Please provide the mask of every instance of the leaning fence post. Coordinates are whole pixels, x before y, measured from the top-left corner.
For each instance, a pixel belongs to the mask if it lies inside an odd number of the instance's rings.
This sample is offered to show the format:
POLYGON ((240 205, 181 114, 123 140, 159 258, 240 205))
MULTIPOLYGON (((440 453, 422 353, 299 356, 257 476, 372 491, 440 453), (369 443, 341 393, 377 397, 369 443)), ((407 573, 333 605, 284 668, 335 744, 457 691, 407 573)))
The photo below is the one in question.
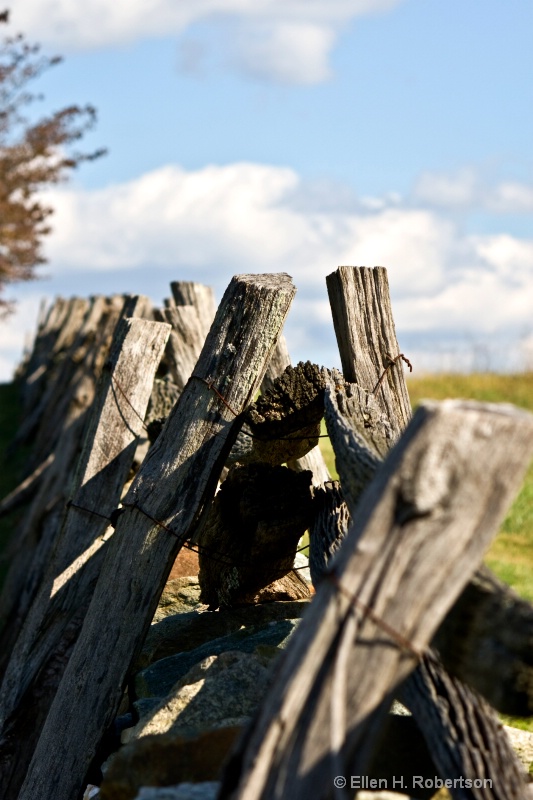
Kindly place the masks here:
MULTIPOLYGON (((368 393, 365 400, 383 413, 393 436, 383 443, 382 458, 410 417, 410 408, 402 361, 410 362, 400 351, 397 343, 385 268, 342 267, 327 278, 333 315, 345 378, 353 381, 357 375, 359 386, 350 389, 368 393), (375 384, 371 374, 380 350, 387 355, 383 363, 383 371, 375 384)), ((411 709, 424 735, 431 744, 436 755, 436 765, 449 777, 480 777, 490 764, 494 774, 498 764, 502 784, 494 787, 495 797, 510 797, 514 774, 517 783, 521 780, 518 762, 490 707, 457 680, 447 676, 443 666, 423 661, 409 677, 400 692, 400 697, 411 709), (478 758, 478 775, 473 775, 469 747, 477 735, 476 721, 484 727, 492 748, 478 758), (449 714, 440 713, 440 706, 447 704, 452 710, 449 714), (458 740, 465 742, 462 748, 457 745, 458 740)), ((331 434, 337 437, 335 451, 337 456, 344 450, 342 483, 352 516, 356 513, 353 497, 354 479, 358 473, 362 478, 365 470, 361 469, 366 455, 352 443, 352 448, 347 450, 342 441, 343 435, 336 425, 331 434), (359 458, 358 468, 352 468, 359 458), (348 459, 353 464, 348 469, 348 459)), ((360 416, 364 412, 362 399, 355 415, 360 416)), ((365 423, 364 433, 369 434, 369 425, 365 423)), ((458 800, 462 795, 456 791, 453 796, 458 800)))
POLYGON ((66 330, 61 330, 54 346, 58 351, 69 346, 52 372, 41 402, 32 415, 38 425, 32 456, 34 465, 40 464, 53 452, 54 458, 48 469, 43 472, 34 497, 14 535, 10 566, 0 597, 0 619, 3 625, 0 635, 0 669, 2 673, 25 615, 32 602, 48 561, 58 528, 61 524, 68 482, 77 460, 86 419, 95 394, 96 382, 106 359, 117 322, 123 315, 124 306, 131 313, 136 300, 125 300, 123 295, 115 295, 107 298, 102 296, 91 298, 91 302, 77 300, 72 302, 72 311, 65 323, 66 330))
POLYGON ((204 338, 207 336, 216 312, 216 307, 214 294, 211 287, 196 282, 186 281, 175 281, 170 284, 174 301, 177 307, 192 306, 196 309, 200 323, 202 333, 204 338))
POLYGON ((0 795, 7 800, 17 796, 43 724, 80 629, 105 555, 106 541, 104 535, 109 525, 109 517, 117 506, 132 463, 154 379, 170 330, 169 325, 138 319, 122 319, 117 326, 108 361, 99 382, 85 433, 85 439, 73 480, 70 495, 71 504, 66 511, 47 570, 16 642, 5 672, 0 697, 0 795))
POLYGON ((522 479, 533 451, 533 416, 513 408, 455 401, 423 405, 361 498, 356 519, 337 556, 329 580, 324 580, 291 640, 265 703, 252 723, 240 752, 229 766, 220 797, 253 800, 289 797, 293 800, 331 796, 334 776, 365 775, 373 743, 383 720, 373 714, 415 666, 440 621, 482 557, 522 479))
POLYGON ((212 498, 218 478, 241 421, 238 416, 253 399, 295 292, 288 275, 246 275, 233 278, 224 296, 194 372, 142 466, 124 501, 125 510, 119 520, 81 633, 53 703, 20 794, 20 800, 70 800, 81 789, 85 773, 102 734, 116 712, 129 668, 142 644, 170 569, 183 542, 194 534, 200 515, 212 498))
MULTIPOLYGON (((409 708, 427 744, 440 777, 457 781, 451 794, 455 800, 471 800, 471 794, 459 786, 462 780, 491 780, 493 800, 509 800, 523 795, 523 771, 496 714, 486 701, 458 678, 448 674, 436 654, 431 651, 422 656, 419 664, 397 691, 397 697, 409 708)), ((357 501, 362 485, 369 483, 390 447, 390 440, 383 436, 379 426, 387 421, 384 416, 375 416, 374 406, 368 404, 369 398, 354 384, 344 384, 333 374, 326 397, 325 414, 337 460, 344 494, 354 517, 358 514, 357 501)), ((447 656, 447 661, 457 665, 465 648, 464 631, 457 631, 457 623, 445 616, 439 629, 451 632, 452 640, 450 651, 438 654, 447 656)), ((499 641, 499 666, 508 673, 509 667, 524 680, 530 669, 518 660, 518 653, 514 651, 511 658, 499 641)), ((455 603, 455 618, 458 613, 466 626, 477 616, 467 598, 472 596, 472 581, 455 603)), ((311 549, 322 553, 329 540, 327 527, 319 526, 311 532, 311 549)), ((494 673, 492 686, 499 687, 500 681, 498 674, 494 673)), ((486 655, 489 644, 486 637, 482 647, 486 655)), ((508 600, 504 594, 500 601, 507 606, 508 600)), ((390 738, 386 746, 394 747, 395 743, 390 738)), ((388 697, 384 702, 384 710, 390 705, 388 697)), ((405 746, 405 732, 401 732, 402 741, 405 746)), ((515 616, 514 626, 521 623, 515 616)), ((492 637, 497 637, 496 631, 491 630, 492 637)))

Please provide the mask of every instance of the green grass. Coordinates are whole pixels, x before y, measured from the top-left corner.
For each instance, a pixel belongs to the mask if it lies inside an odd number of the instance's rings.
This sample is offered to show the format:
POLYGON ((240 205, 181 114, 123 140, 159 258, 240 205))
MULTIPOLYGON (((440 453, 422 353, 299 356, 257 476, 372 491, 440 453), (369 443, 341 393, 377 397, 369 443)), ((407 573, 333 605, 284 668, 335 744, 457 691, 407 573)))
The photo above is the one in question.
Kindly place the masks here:
MULTIPOLYGON (((507 583, 524 598, 533 602, 533 463, 527 473, 521 490, 508 512, 499 532, 486 556, 486 562, 499 578, 507 583)), ((434 375, 408 379, 408 386, 412 402, 415 407, 423 398, 439 399, 458 397, 489 402, 505 402, 520 406, 533 412, 533 372, 513 375, 487 374, 457 375, 434 375)))
MULTIPOLYGON (((319 446, 327 466, 328 470, 333 478, 338 478, 338 475, 335 464, 335 458, 332 446, 329 438, 321 438, 319 441, 319 446)), ((327 434, 325 421, 323 418, 321 425, 321 435, 327 434)))

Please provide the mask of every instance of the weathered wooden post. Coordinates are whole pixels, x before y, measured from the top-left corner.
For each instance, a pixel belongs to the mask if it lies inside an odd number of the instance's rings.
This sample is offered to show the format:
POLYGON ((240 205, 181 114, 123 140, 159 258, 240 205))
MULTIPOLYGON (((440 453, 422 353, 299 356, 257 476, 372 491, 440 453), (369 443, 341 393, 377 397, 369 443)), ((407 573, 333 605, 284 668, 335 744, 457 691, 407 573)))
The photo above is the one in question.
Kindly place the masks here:
POLYGON ((216 483, 240 423, 239 415, 253 399, 295 292, 289 275, 240 275, 232 280, 220 305, 196 368, 124 500, 125 512, 120 516, 84 625, 45 724, 19 798, 23 800, 70 800, 81 790, 84 776, 102 733, 116 713, 130 665, 135 658, 153 616, 161 591, 182 543, 194 533, 200 517, 214 493, 216 483))
POLYGON ((41 464, 53 454, 50 465, 43 470, 34 486, 35 494, 13 539, 16 546, 11 556, 11 564, 0 598, 0 620, 3 626, 0 636, 0 673, 3 669, 42 578, 62 520, 67 489, 77 462, 88 411, 94 399, 97 379, 108 356, 112 337, 117 323, 121 316, 133 316, 138 304, 143 304, 145 298, 116 295, 109 298, 93 297, 90 304, 72 303, 73 311, 68 319, 67 332, 61 331, 54 347, 62 347, 60 340, 71 344, 54 370, 41 401, 34 413, 39 424, 35 440, 37 463, 41 464), (80 318, 81 309, 86 307, 85 316, 80 318), (73 333, 75 325, 80 325, 76 335, 73 333))
POLYGON ((434 631, 482 557, 524 475, 533 451, 533 416, 513 408, 455 401, 422 406, 362 497, 356 518, 337 556, 329 579, 324 581, 287 648, 267 700, 251 725, 239 752, 229 766, 219 799, 260 800, 332 796, 334 776, 364 775, 386 710, 384 699, 389 698, 425 652, 434 631))
POLYGON ((213 320, 215 316, 216 308, 214 293, 211 287, 196 282, 186 281, 175 281, 170 283, 173 298, 177 307, 193 306, 196 310, 204 339, 209 332, 213 320))
POLYGON ((171 282, 173 299, 168 301, 165 308, 158 312, 161 319, 171 324, 172 328, 166 354, 172 379, 181 392, 184 388, 192 372, 200 354, 213 319, 215 314, 214 294, 211 288, 199 283, 183 281, 171 282))
POLYGON ((38 327, 33 348, 22 368, 17 374, 17 378, 21 386, 21 392, 24 409, 26 414, 34 407, 40 395, 47 368, 51 362, 55 343, 63 327, 73 300, 68 301, 58 296, 55 301, 49 308, 38 327))
MULTIPOLYGON (((317 445, 305 455, 298 459, 294 459, 288 463, 288 466, 296 471, 301 471, 310 470, 313 475, 313 484, 318 487, 332 478, 328 470, 319 446, 317 445)), ((291 366, 291 361, 284 335, 281 334, 266 371, 261 388, 263 393, 272 387, 275 380, 280 376, 287 366, 291 366)))
MULTIPOLYGON (((429 650, 398 691, 398 697, 411 711, 431 753, 439 776, 458 781, 451 795, 458 800, 470 800, 472 794, 460 784, 466 779, 470 781, 489 779, 492 783, 492 797, 496 800, 507 800, 512 797, 523 797, 523 771, 497 716, 487 703, 456 677, 447 674, 436 654, 429 650)), ((362 486, 370 482, 390 447, 390 442, 380 430, 380 423, 386 423, 386 416, 376 417, 376 409, 354 383, 343 385, 340 376, 333 375, 326 397, 326 420, 336 454, 343 488, 354 517, 358 514, 357 499, 360 495, 362 486)), ((460 654, 463 650, 462 631, 446 617, 439 627, 452 638, 448 643, 448 662, 461 661, 460 654)), ((499 657, 494 660, 505 672, 520 673, 523 682, 532 670, 522 661, 520 665, 516 653, 508 654, 500 641, 499 657)), ((475 605, 467 599, 472 595, 471 584, 456 601, 455 619, 464 612, 464 626, 475 625, 475 605)), ((492 697, 500 683, 499 669, 494 671, 488 697, 492 697)), ((494 648, 486 634, 481 647, 485 655, 494 648)), ((388 738, 387 747, 393 749, 398 743, 388 738)), ((399 734, 405 744, 406 731, 402 730, 399 734)), ((388 697, 383 704, 385 711, 389 703, 388 697)), ((497 634, 492 630, 492 642, 497 634)), ((389 725, 391 733, 396 728, 389 725)))
MULTIPOLYGON (((517 716, 531 716, 533 712, 533 668, 530 663, 530 643, 533 636, 533 606, 518 596, 485 567, 481 567, 458 598, 436 633, 433 643, 447 669, 456 677, 467 683, 486 698, 492 706, 502 713, 517 716)), ((342 483, 342 495, 335 491, 329 501, 328 518, 325 523, 318 519, 316 536, 333 541, 346 533, 348 512, 342 496, 354 507, 367 484, 372 480, 380 464, 390 450, 390 432, 387 419, 380 411, 374 400, 355 384, 342 384, 342 378, 334 372, 332 378, 339 388, 334 396, 331 392, 327 399, 325 412, 334 449, 337 454, 342 483), (335 521, 331 516, 332 510, 342 519, 340 530, 325 530, 335 521)), ((324 542, 318 541, 317 546, 323 556, 324 542)), ((314 532, 310 537, 313 546, 314 532)))
POLYGON ((356 383, 368 392, 374 392, 391 423, 396 438, 402 433, 411 416, 411 408, 403 374, 403 368, 396 336, 389 292, 387 272, 383 267, 370 268, 342 266, 326 279, 344 377, 349 382, 356 383))
POLYGON ((85 434, 84 444, 72 483, 71 498, 45 574, 9 660, 1 687, 0 702, 0 794, 6 800, 17 797, 42 727, 83 621, 104 558, 109 517, 116 508, 132 462, 156 371, 170 331, 169 325, 138 319, 123 319, 118 324, 109 358, 100 380, 85 434))
MULTIPOLYGON (((346 419, 339 427, 339 411, 330 421, 330 431, 336 439, 335 453, 341 458, 341 484, 345 488, 351 515, 356 514, 355 477, 368 481, 380 460, 390 448, 411 413, 408 393, 403 374, 402 359, 396 338, 388 287, 387 274, 384 268, 356 268, 342 267, 327 278, 333 315, 345 378, 353 381, 357 375, 359 386, 351 390, 359 392, 359 403, 351 401, 351 415, 360 422, 360 432, 352 429, 350 449, 345 446, 346 433, 339 430, 350 424, 346 419), (370 406, 382 414, 389 428, 384 438, 371 424, 370 406), (372 372, 379 360, 379 352, 386 354, 376 381, 372 372), (363 435, 362 447, 356 440, 363 435)), ((424 661, 410 677, 402 690, 401 697, 412 710, 436 757, 437 765, 447 777, 482 777, 490 767, 502 782, 494 796, 510 796, 513 776, 520 785, 519 766, 492 710, 468 689, 446 675, 444 669, 424 661), (479 733, 475 720, 481 720, 485 731, 491 731, 492 752, 487 748, 486 758, 479 756, 477 760, 478 774, 471 774, 473 764, 469 752, 479 733), (456 703, 455 713, 448 715, 440 712, 440 706, 446 705, 452 709, 456 703), (466 702, 470 702, 470 714, 463 713, 466 702), (442 695, 448 689, 449 696, 442 695)), ((344 400, 347 413, 350 401, 344 400)), ((460 792, 453 797, 462 797, 460 792)))

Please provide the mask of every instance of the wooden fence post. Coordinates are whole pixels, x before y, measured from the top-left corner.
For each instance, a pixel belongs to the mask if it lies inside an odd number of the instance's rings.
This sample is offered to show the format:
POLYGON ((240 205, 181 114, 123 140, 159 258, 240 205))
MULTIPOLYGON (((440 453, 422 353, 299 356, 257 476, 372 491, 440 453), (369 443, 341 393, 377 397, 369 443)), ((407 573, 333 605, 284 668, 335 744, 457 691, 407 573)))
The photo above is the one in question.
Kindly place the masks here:
MULTIPOLYGON (((487 703, 459 678, 447 674, 439 658, 432 651, 422 656, 421 661, 398 690, 397 697, 410 709, 431 753, 439 776, 458 781, 452 793, 454 800, 471 800, 472 794, 461 786, 461 781, 491 779, 493 799, 500 800, 523 797, 523 771, 497 716, 487 703)), ((380 431, 380 423, 385 423, 385 417, 372 418, 373 405, 369 405, 370 398, 354 384, 342 385, 340 378, 333 374, 325 400, 326 420, 336 455, 343 489, 354 518, 358 513, 357 501, 363 486, 371 481, 390 446, 390 441, 380 431)), ((531 670, 526 663, 518 661, 516 652, 508 653, 502 642, 495 642, 499 654, 491 665, 493 672, 492 686, 498 693, 501 684, 500 675, 494 669, 494 663, 506 673, 513 672, 527 682, 526 676, 531 670)), ((451 634, 450 650, 442 654, 453 664, 460 660, 459 655, 465 648, 464 631, 458 631, 456 624, 445 617, 439 628, 451 634)), ((474 603, 472 597, 472 581, 456 602, 455 619, 460 616, 466 626, 475 626, 475 600, 480 594, 474 590, 474 603)), ((311 547, 323 551, 325 542, 316 541, 315 536, 323 540, 328 531, 323 529, 311 533, 311 547)), ((491 642, 486 636, 482 646, 486 658, 491 642)), ((386 698, 383 710, 387 710, 390 700, 386 698)), ((508 606, 509 598, 503 596, 504 606, 508 606)), ((492 630, 493 640, 498 635, 492 630)))
POLYGON ((187 281, 176 281, 170 283, 173 298, 177 307, 192 306, 196 309, 204 340, 208 333, 216 313, 216 306, 214 294, 212 288, 203 284, 187 281))
MULTIPOLYGON (((386 268, 341 268, 327 278, 328 286, 345 378, 352 380, 358 375, 361 390, 368 392, 366 401, 381 411, 392 431, 392 437, 372 443, 381 445, 377 457, 383 457, 411 415, 409 397, 405 381, 402 360, 408 362, 404 355, 388 358, 391 353, 401 353, 396 340, 386 268), (383 362, 383 371, 376 383, 372 383, 372 370, 381 341, 381 352, 387 354, 383 362)), ((442 741, 447 743, 449 750, 444 746, 432 748, 437 755, 437 766, 450 777, 463 776, 480 777, 488 762, 496 774, 496 764, 500 764, 499 777, 515 775, 519 782, 519 765, 505 736, 499 731, 497 718, 490 708, 468 688, 446 675, 443 667, 423 662, 408 679, 399 697, 410 707, 428 742, 442 741), (461 751, 456 745, 458 739, 470 744, 476 738, 475 719, 483 720, 484 729, 492 731, 493 752, 478 760, 478 776, 471 776, 468 769, 472 766, 467 743, 461 751), (451 708, 457 703, 453 719, 458 721, 453 729, 453 721, 433 707, 438 693, 445 691, 446 686, 451 696, 439 698, 439 704, 447 703, 451 708), (470 701, 470 714, 464 714, 464 705, 470 701), (505 752, 507 765, 498 757, 505 752), (453 776, 449 771, 451 764, 457 769, 453 776), (435 678, 440 670, 440 679, 435 678)), ((341 449, 351 461, 359 459, 359 475, 365 479, 361 470, 363 453, 353 444, 349 453, 338 439, 336 453, 341 449)), ((356 512, 352 491, 354 472, 352 467, 350 475, 344 474, 344 485, 352 517, 356 512)), ((494 796, 510 796, 512 783, 507 780, 494 796)), ((366 480, 379 462, 374 460, 366 480)), ((359 415, 364 408, 361 400, 358 410, 359 415)), ((454 793, 454 799, 459 800, 461 794, 454 793)))
MULTIPOLYGON (((317 445, 305 455, 298 459, 294 459, 288 463, 289 467, 296 471, 303 471, 308 470, 312 472, 313 476, 313 485, 319 486, 332 479, 319 446, 317 445)), ((286 367, 291 365, 291 361, 286 342, 285 336, 281 334, 274 350, 266 371, 262 384, 261 389, 263 393, 271 388, 275 380, 282 374, 286 367)))
POLYGON ((35 495, 13 538, 10 568, 0 597, 0 619, 3 625, 0 635, 0 673, 4 669, 15 640, 42 578, 62 519, 69 482, 78 458, 88 410, 94 399, 96 383, 108 354, 116 324, 126 310, 127 315, 133 315, 138 304, 143 304, 144 298, 116 295, 109 298, 99 296, 91 299, 91 303, 72 303, 72 312, 66 322, 67 332, 61 330, 54 347, 61 348, 70 343, 53 370, 44 394, 34 414, 38 428, 35 438, 34 462, 41 464, 53 452, 53 459, 48 468, 43 471, 35 488, 35 495), (73 331, 77 324, 78 328, 76 336, 73 331))
POLYGON ((102 734, 116 712, 130 665, 136 657, 152 618, 169 571, 183 542, 193 534, 203 510, 209 506, 221 470, 240 424, 239 416, 254 397, 295 292, 288 275, 239 275, 232 280, 224 296, 194 372, 142 466, 124 501, 125 511, 120 517, 82 629, 48 716, 19 796, 20 800, 70 800, 82 789, 83 778, 102 734))
POLYGON ((383 702, 415 666, 444 614, 470 577, 519 486, 533 452, 533 416, 513 408, 455 401, 423 405, 361 498, 356 519, 334 561, 329 579, 321 582, 315 598, 290 641, 266 702, 252 722, 241 750, 230 763, 219 799, 260 800, 332 797, 334 776, 367 775, 368 761, 383 719, 375 710, 387 708, 383 702))
POLYGON ((104 558, 109 517, 116 508, 132 462, 156 371, 170 331, 169 325, 138 319, 123 319, 118 324, 109 358, 98 385, 71 491, 71 505, 67 508, 46 573, 11 654, 1 687, 0 706, 0 793, 4 800, 16 799, 49 708, 80 629, 104 558))
POLYGON ((169 364, 172 380, 181 392, 184 388, 192 372, 200 354, 215 314, 214 294, 211 288, 199 283, 183 281, 176 281, 171 283, 173 298, 166 303, 164 309, 158 312, 163 320, 173 325, 166 353, 169 364))
POLYGON ((411 409, 403 375, 403 367, 395 331, 388 285, 387 270, 382 267, 371 268, 343 266, 326 278, 327 287, 333 315, 333 320, 345 379, 376 395, 393 426, 395 438, 401 435, 411 416, 411 409))

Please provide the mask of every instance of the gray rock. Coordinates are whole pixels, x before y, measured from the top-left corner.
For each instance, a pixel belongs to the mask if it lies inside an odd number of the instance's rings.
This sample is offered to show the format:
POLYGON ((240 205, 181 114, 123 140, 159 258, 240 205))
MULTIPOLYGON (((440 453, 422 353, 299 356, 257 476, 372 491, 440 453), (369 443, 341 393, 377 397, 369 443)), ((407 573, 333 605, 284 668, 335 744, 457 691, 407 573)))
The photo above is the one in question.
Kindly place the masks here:
POLYGON ((220 782, 206 782, 197 784, 189 783, 182 783, 172 787, 141 787, 135 799, 136 800, 216 800, 220 786, 220 782))
POLYGON ((256 709, 268 688, 271 658, 263 654, 250 654, 237 651, 230 651, 208 657, 191 668, 154 710, 150 710, 135 726, 122 732, 122 742, 126 743, 145 736, 160 734, 171 734, 183 736, 196 736, 206 730, 224 727, 243 725, 256 709))
MULTIPOLYGON (((158 707, 161 701, 161 698, 139 698, 138 700, 134 701, 133 705, 137 714, 139 719, 142 717, 147 715, 158 707)), ((133 727, 133 724, 129 727, 133 727)))
POLYGON ((200 594, 200 589, 197 577, 180 577, 172 580, 167 583, 163 591, 153 619, 153 624, 170 615, 179 614, 190 611, 201 606, 199 598, 200 594))
POLYGON ((165 697, 172 689, 175 684, 196 664, 208 657, 232 650, 248 653, 253 653, 260 645, 267 645, 282 649, 297 625, 300 619, 285 619, 258 627, 254 626, 240 630, 229 635, 212 640, 191 651, 182 653, 159 660, 137 674, 135 681, 135 689, 137 698, 148 697, 165 697))
POLYGON ((209 641, 233 633, 244 627, 262 625, 281 619, 295 619, 301 617, 310 601, 305 599, 297 601, 281 601, 240 607, 232 609, 226 608, 212 612, 202 607, 196 610, 166 615, 151 626, 136 665, 137 670, 144 669, 155 661, 180 653, 193 650, 209 641))
POLYGON ((100 796, 100 792, 98 787, 91 784, 89 784, 86 788, 84 792, 82 800, 96 800, 100 796))
POLYGON ((101 800, 134 800, 142 787, 174 787, 185 782, 193 784, 219 780, 222 768, 242 731, 241 727, 224 727, 206 731, 195 737, 185 737, 175 734, 147 735, 129 742, 109 757, 100 790, 101 800))

